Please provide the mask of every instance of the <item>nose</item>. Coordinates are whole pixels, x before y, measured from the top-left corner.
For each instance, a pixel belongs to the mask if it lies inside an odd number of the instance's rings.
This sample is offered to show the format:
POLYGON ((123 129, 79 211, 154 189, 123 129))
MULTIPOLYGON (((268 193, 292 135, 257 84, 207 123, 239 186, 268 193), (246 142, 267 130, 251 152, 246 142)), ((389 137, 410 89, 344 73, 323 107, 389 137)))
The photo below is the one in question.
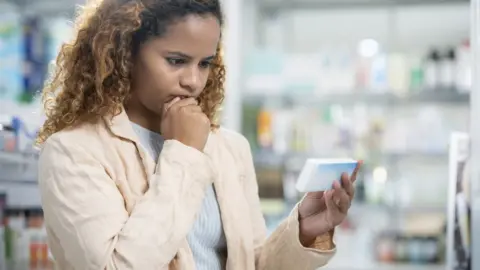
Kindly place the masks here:
POLYGON ((202 86, 202 74, 198 67, 197 66, 193 66, 191 67, 186 67, 180 79, 180 84, 185 90, 189 91, 189 93, 193 94, 201 90, 202 86))

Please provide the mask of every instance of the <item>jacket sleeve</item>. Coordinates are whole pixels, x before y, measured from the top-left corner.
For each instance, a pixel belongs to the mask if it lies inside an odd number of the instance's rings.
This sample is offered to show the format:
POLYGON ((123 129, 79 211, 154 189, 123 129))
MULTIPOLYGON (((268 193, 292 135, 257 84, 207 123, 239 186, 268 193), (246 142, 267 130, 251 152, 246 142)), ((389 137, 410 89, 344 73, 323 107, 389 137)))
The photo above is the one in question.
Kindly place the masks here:
POLYGON ((245 192, 249 206, 254 235, 254 239, 256 266, 256 270, 290 270, 292 269, 313 270, 326 265, 336 252, 335 246, 333 242, 333 231, 318 237, 313 245, 307 248, 300 243, 299 236, 298 203, 289 215, 267 239, 267 232, 265 222, 261 210, 260 201, 258 193, 258 186, 250 146, 246 139, 242 136, 242 141, 240 149, 243 153, 244 168, 245 172, 244 187, 245 192))
POLYGON ((39 182, 46 222, 48 227, 60 241, 66 259, 76 270, 153 269, 162 269, 167 267, 174 257, 194 222, 195 215, 199 211, 206 187, 213 181, 213 171, 209 160, 204 154, 177 141, 166 141, 162 153, 159 158, 155 175, 150 180, 150 186, 142 199, 137 202, 131 213, 126 211, 124 199, 114 180, 107 173, 102 165, 85 149, 72 143, 68 143, 52 137, 44 144, 39 163, 39 182))

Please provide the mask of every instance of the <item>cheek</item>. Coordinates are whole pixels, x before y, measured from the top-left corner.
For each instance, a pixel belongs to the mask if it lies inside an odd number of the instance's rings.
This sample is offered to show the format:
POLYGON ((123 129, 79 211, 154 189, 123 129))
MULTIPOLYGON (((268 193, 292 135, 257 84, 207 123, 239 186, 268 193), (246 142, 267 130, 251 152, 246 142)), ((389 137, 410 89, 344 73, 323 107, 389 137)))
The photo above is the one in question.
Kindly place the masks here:
POLYGON ((201 88, 202 92, 207 84, 210 74, 210 70, 205 70, 207 71, 202 72, 202 85, 203 87, 201 88))
POLYGON ((152 111, 156 113, 161 113, 162 111, 163 105, 167 95, 164 94, 163 91, 158 88, 157 89, 158 85, 150 85, 150 86, 144 89, 139 94, 139 98, 142 104, 147 108, 152 111))
POLYGON ((161 112, 163 104, 168 97, 170 93, 174 86, 174 81, 175 75, 170 72, 168 68, 161 64, 159 64, 147 71, 148 77, 144 81, 144 87, 140 90, 139 97, 143 104, 149 109, 156 112, 161 112))

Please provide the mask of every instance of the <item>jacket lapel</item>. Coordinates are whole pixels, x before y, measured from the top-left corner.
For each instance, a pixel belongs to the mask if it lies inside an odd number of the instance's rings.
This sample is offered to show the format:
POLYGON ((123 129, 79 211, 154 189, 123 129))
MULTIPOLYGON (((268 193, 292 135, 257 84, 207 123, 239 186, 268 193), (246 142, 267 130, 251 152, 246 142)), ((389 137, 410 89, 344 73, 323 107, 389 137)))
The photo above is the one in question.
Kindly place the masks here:
POLYGON ((140 156, 142 163, 147 174, 147 176, 154 173, 155 167, 155 161, 148 155, 139 142, 138 138, 126 113, 124 109, 122 109, 121 113, 115 116, 105 116, 104 120, 107 127, 114 135, 122 139, 132 142, 135 146, 140 156))
POLYGON ((221 135, 213 133, 214 143, 207 153, 212 159, 214 165, 217 169, 217 174, 214 181, 215 188, 225 235, 227 243, 228 254, 227 263, 227 270, 246 270, 255 269, 248 264, 253 255, 248 248, 250 233, 244 229, 249 227, 249 220, 244 219, 243 213, 249 210, 244 208, 242 199, 243 191, 240 182, 240 173, 238 165, 228 146, 228 144, 221 135))

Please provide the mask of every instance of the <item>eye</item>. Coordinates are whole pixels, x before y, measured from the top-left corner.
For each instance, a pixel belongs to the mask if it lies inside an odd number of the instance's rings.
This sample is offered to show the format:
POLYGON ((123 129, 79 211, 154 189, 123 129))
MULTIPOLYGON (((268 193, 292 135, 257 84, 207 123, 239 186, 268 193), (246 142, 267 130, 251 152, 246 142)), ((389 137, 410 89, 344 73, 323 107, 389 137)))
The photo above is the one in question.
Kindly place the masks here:
POLYGON ((177 58, 166 58, 166 60, 170 65, 175 66, 181 65, 186 63, 186 60, 185 59, 177 58))
POLYGON ((201 68, 209 68, 211 65, 211 61, 203 61, 199 64, 201 68))

